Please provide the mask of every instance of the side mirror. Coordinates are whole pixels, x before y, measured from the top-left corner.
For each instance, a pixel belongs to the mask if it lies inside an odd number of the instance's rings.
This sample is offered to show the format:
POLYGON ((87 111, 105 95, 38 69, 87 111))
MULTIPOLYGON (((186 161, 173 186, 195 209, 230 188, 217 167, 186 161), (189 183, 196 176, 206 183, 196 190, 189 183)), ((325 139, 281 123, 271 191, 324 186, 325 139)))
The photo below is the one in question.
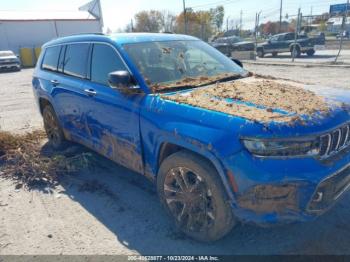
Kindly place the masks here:
POLYGON ((123 89, 131 87, 133 84, 132 78, 129 72, 127 71, 115 71, 108 74, 108 80, 109 84, 112 88, 123 89))
POLYGON ((239 66, 243 68, 243 64, 240 60, 233 58, 230 59, 239 66))

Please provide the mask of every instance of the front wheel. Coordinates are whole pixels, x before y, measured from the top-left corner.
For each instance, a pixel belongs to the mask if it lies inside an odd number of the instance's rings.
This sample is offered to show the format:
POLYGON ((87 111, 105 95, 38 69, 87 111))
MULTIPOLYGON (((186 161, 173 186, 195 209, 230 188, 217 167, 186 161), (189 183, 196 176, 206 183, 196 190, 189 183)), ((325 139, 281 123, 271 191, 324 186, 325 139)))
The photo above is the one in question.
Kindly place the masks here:
POLYGON ((196 155, 186 151, 180 151, 166 158, 161 165, 157 179, 157 189, 161 202, 174 221, 177 227, 187 235, 199 241, 207 242, 214 241, 221 238, 231 230, 235 223, 231 208, 227 202, 226 193, 215 169, 204 159, 196 155))

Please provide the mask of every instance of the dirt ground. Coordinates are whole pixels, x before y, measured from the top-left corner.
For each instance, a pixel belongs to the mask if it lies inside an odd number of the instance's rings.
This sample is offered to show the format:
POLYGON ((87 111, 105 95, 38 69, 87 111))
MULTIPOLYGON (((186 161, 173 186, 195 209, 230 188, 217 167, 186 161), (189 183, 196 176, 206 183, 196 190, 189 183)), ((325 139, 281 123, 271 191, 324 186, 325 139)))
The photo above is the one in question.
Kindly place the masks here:
MULTIPOLYGON (((263 228, 250 225, 238 225, 227 237, 213 244, 203 244, 190 240, 174 229, 172 224, 162 209, 151 184, 142 177, 119 166, 112 165, 113 168, 82 172, 78 174, 64 177, 56 189, 40 188, 30 191, 16 187, 14 183, 0 177, 0 255, 9 254, 156 254, 311 254, 350 254, 350 192, 341 199, 332 210, 312 222, 300 223, 275 227, 263 228)), ((41 118, 34 105, 30 83, 32 70, 26 69, 18 73, 8 73, 0 74, 0 123, 2 129, 21 133, 42 127, 41 118)), ((335 69, 264 66, 258 65, 247 65, 248 69, 254 72, 334 87, 350 87, 350 78, 349 69, 335 69)))

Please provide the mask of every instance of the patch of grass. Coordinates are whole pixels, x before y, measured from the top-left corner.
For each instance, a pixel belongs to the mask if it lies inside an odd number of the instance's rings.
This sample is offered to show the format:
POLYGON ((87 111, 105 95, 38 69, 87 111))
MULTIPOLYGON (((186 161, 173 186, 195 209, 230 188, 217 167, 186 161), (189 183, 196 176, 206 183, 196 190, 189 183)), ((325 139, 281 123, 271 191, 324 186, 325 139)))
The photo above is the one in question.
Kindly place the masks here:
POLYGON ((58 184, 60 177, 87 169, 91 169, 98 165, 97 155, 78 146, 71 147, 64 151, 54 151, 45 145, 46 134, 42 131, 36 131, 22 135, 15 135, 4 131, 0 131, 0 176, 15 181, 18 185, 22 185, 30 189, 46 187, 54 187, 58 184))

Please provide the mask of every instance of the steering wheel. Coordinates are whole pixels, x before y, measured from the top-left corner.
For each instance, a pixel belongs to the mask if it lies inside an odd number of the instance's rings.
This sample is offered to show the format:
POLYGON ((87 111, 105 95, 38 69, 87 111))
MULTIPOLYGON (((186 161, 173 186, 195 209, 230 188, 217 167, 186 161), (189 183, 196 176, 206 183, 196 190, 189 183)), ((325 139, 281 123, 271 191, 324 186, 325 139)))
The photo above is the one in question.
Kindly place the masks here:
POLYGON ((203 64, 199 64, 195 66, 194 66, 191 71, 195 74, 197 75, 202 74, 207 74, 209 73, 209 69, 203 64))

